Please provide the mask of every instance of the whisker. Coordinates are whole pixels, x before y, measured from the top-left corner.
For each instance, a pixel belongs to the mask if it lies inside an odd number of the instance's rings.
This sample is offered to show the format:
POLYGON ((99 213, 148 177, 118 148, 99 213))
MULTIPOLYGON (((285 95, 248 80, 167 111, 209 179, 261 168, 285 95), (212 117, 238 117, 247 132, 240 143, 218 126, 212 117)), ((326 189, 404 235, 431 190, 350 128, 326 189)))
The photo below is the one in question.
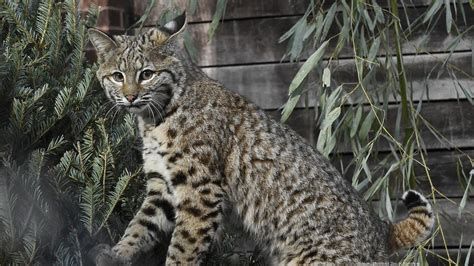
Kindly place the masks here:
POLYGON ((110 101, 107 101, 104 105, 100 106, 99 111, 98 109, 99 114, 101 112, 106 108, 107 108, 112 104, 114 104, 110 101))
POLYGON ((153 110, 150 106, 151 105, 146 105, 146 108, 149 113, 151 113, 154 123, 156 123, 156 118, 155 118, 153 110))
POLYGON ((164 106, 159 102, 154 99, 151 99, 151 102, 157 105, 157 107, 159 107, 162 111, 164 106))
POLYGON ((160 116, 161 120, 165 120, 164 119, 162 112, 163 109, 161 104, 158 102, 156 102, 153 98, 150 103, 157 111, 160 116))
POLYGON ((116 110, 112 118, 111 123, 113 124, 114 121, 116 116, 120 111, 121 109, 120 108, 116 108, 116 110))
POLYGON ((107 112, 105 115, 106 118, 110 112, 114 109, 116 109, 114 108, 118 106, 118 105, 116 102, 107 112))
POLYGON ((159 108, 156 107, 153 103, 154 102, 149 102, 151 103, 147 106, 150 106, 150 108, 155 109, 158 114, 161 120, 163 120, 163 116, 162 116, 160 111, 159 108))

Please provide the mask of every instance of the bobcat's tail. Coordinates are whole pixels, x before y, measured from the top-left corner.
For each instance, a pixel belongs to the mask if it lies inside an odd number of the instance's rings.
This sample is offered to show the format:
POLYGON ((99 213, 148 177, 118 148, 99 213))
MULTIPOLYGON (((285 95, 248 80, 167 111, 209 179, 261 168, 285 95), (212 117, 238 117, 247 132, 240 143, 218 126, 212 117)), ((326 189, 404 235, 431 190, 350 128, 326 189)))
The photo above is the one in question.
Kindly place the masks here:
POLYGON ((403 220, 391 225, 389 236, 390 251, 394 252, 402 248, 407 248, 412 247, 420 243, 428 237, 429 237, 434 226, 434 219, 431 205, 423 195, 413 190, 407 190, 402 197, 403 202, 408 211, 408 217, 403 220))

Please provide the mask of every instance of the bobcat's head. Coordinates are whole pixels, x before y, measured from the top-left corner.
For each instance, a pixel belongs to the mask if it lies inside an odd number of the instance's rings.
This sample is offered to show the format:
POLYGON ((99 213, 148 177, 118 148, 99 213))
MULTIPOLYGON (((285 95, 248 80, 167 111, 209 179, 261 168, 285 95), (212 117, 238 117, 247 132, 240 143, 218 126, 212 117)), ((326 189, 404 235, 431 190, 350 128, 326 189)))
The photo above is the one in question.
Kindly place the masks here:
POLYGON ((182 63, 177 55, 178 51, 177 36, 185 29, 186 18, 184 13, 159 28, 153 28, 136 36, 130 36, 120 35, 111 37, 96 29, 89 29, 89 37, 97 52, 99 66, 97 76, 109 99, 117 106, 121 106, 138 115, 153 116, 159 116, 172 97, 182 86, 186 78, 182 63))

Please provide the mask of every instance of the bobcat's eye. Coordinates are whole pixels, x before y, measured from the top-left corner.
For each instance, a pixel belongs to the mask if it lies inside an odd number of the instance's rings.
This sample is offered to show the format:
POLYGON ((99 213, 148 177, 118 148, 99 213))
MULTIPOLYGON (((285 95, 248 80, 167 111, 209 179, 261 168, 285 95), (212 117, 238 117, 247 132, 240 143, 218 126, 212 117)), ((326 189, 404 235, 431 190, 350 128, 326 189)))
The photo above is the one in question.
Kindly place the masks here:
POLYGON ((113 79, 117 82, 122 82, 124 81, 124 77, 122 73, 118 72, 114 72, 112 75, 113 79))
POLYGON ((154 75, 154 72, 150 70, 145 70, 141 72, 139 78, 142 81, 151 79, 154 75))

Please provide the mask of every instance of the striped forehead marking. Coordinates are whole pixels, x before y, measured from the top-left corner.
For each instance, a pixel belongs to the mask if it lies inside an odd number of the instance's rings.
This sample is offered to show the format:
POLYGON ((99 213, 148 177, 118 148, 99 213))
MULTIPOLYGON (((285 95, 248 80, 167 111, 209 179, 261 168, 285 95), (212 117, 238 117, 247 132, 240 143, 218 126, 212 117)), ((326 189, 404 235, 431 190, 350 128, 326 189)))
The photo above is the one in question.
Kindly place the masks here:
POLYGON ((119 58, 118 66, 120 71, 126 72, 128 70, 139 70, 143 68, 145 64, 146 60, 144 53, 144 47, 142 43, 139 38, 133 38, 132 40, 128 40, 123 43, 124 48, 123 52, 119 55, 118 60, 119 58))
POLYGON ((118 69, 123 72, 132 72, 141 70, 149 65, 149 58, 144 54, 150 50, 154 50, 159 47, 167 49, 166 41, 169 36, 158 29, 153 29, 136 36, 118 35, 114 37, 117 43, 119 44, 121 52, 117 54, 116 61, 118 69))

